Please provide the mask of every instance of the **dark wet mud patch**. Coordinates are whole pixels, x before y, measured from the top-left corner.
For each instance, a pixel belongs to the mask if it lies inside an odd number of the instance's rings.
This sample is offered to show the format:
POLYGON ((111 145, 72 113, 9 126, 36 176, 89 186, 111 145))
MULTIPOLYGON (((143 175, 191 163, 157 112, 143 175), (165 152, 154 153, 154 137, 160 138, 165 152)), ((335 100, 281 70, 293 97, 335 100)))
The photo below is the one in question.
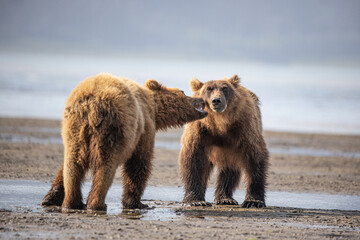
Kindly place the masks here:
POLYGON ((266 222, 269 224, 276 226, 283 226, 309 229, 307 228, 318 229, 328 229, 337 230, 341 229, 354 232, 360 232, 360 211, 354 211, 329 210, 309 209, 288 208, 282 207, 268 207, 261 209, 257 209, 253 208, 249 209, 245 209, 238 206, 232 206, 227 206, 195 207, 178 208, 177 212, 182 214, 187 218, 192 218, 216 221, 226 219, 230 221, 234 221, 244 219, 252 220, 258 222, 266 222))

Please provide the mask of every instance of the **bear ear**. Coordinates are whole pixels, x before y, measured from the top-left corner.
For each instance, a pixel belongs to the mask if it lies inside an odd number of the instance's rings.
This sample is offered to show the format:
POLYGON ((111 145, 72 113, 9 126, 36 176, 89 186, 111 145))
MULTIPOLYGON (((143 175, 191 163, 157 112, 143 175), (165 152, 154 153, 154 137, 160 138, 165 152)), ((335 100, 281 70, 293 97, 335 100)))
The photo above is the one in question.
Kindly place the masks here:
POLYGON ((204 84, 197 79, 198 78, 193 78, 190 82, 190 86, 192 91, 195 92, 201 89, 201 88, 204 84))
POLYGON ((145 87, 151 90, 161 90, 162 86, 160 83, 155 80, 151 79, 147 80, 145 83, 145 87))
POLYGON ((236 73, 235 75, 228 80, 234 87, 238 87, 240 83, 240 79, 236 73))

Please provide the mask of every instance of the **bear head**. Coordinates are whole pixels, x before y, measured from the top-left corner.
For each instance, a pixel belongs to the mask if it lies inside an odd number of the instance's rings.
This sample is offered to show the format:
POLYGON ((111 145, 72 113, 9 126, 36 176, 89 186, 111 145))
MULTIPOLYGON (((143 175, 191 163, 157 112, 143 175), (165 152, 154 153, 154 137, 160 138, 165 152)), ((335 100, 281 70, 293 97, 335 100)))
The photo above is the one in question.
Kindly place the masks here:
POLYGON ((154 80, 146 80, 145 87, 151 91, 155 101, 157 110, 156 117, 156 129, 164 129, 168 127, 176 127, 184 125, 185 123, 201 119, 207 116, 209 114, 204 110, 205 106, 205 103, 203 99, 199 97, 190 97, 185 95, 183 91, 182 91, 177 88, 168 88, 154 80))
POLYGON ((203 83, 196 78, 191 80, 190 84, 191 88, 194 93, 194 96, 201 97, 204 99, 207 108, 212 111, 216 113, 221 113, 225 111, 233 98, 237 93, 236 89, 237 89, 240 83, 240 78, 236 75, 235 75, 229 79, 226 78, 222 80, 214 80, 203 83))

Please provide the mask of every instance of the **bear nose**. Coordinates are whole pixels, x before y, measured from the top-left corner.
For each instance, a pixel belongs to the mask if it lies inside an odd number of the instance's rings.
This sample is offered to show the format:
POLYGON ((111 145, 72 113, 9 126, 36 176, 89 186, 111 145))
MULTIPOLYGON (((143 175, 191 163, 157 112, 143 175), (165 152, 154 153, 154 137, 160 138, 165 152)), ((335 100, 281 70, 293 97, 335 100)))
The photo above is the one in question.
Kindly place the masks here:
POLYGON ((222 103, 222 102, 221 98, 216 98, 212 99, 212 102, 213 106, 216 106, 222 103))

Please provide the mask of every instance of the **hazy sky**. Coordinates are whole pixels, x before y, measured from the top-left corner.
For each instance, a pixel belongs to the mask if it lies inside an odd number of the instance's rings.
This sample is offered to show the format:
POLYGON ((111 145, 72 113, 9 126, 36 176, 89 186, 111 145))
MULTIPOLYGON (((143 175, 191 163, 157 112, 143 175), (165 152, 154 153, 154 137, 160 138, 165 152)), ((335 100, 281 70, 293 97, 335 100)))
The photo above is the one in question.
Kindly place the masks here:
POLYGON ((319 1, 313 0, 298 1, 292 0, 235 1, 189 0, 178 1, 164 0, 141 1, 97 0, 66 0, 58 1, 36 0, 0 0, 0 51, 29 51, 46 53, 107 54, 118 56, 146 56, 182 58, 207 58, 219 60, 243 60, 267 62, 279 62, 360 63, 360 0, 323 0, 319 1))

